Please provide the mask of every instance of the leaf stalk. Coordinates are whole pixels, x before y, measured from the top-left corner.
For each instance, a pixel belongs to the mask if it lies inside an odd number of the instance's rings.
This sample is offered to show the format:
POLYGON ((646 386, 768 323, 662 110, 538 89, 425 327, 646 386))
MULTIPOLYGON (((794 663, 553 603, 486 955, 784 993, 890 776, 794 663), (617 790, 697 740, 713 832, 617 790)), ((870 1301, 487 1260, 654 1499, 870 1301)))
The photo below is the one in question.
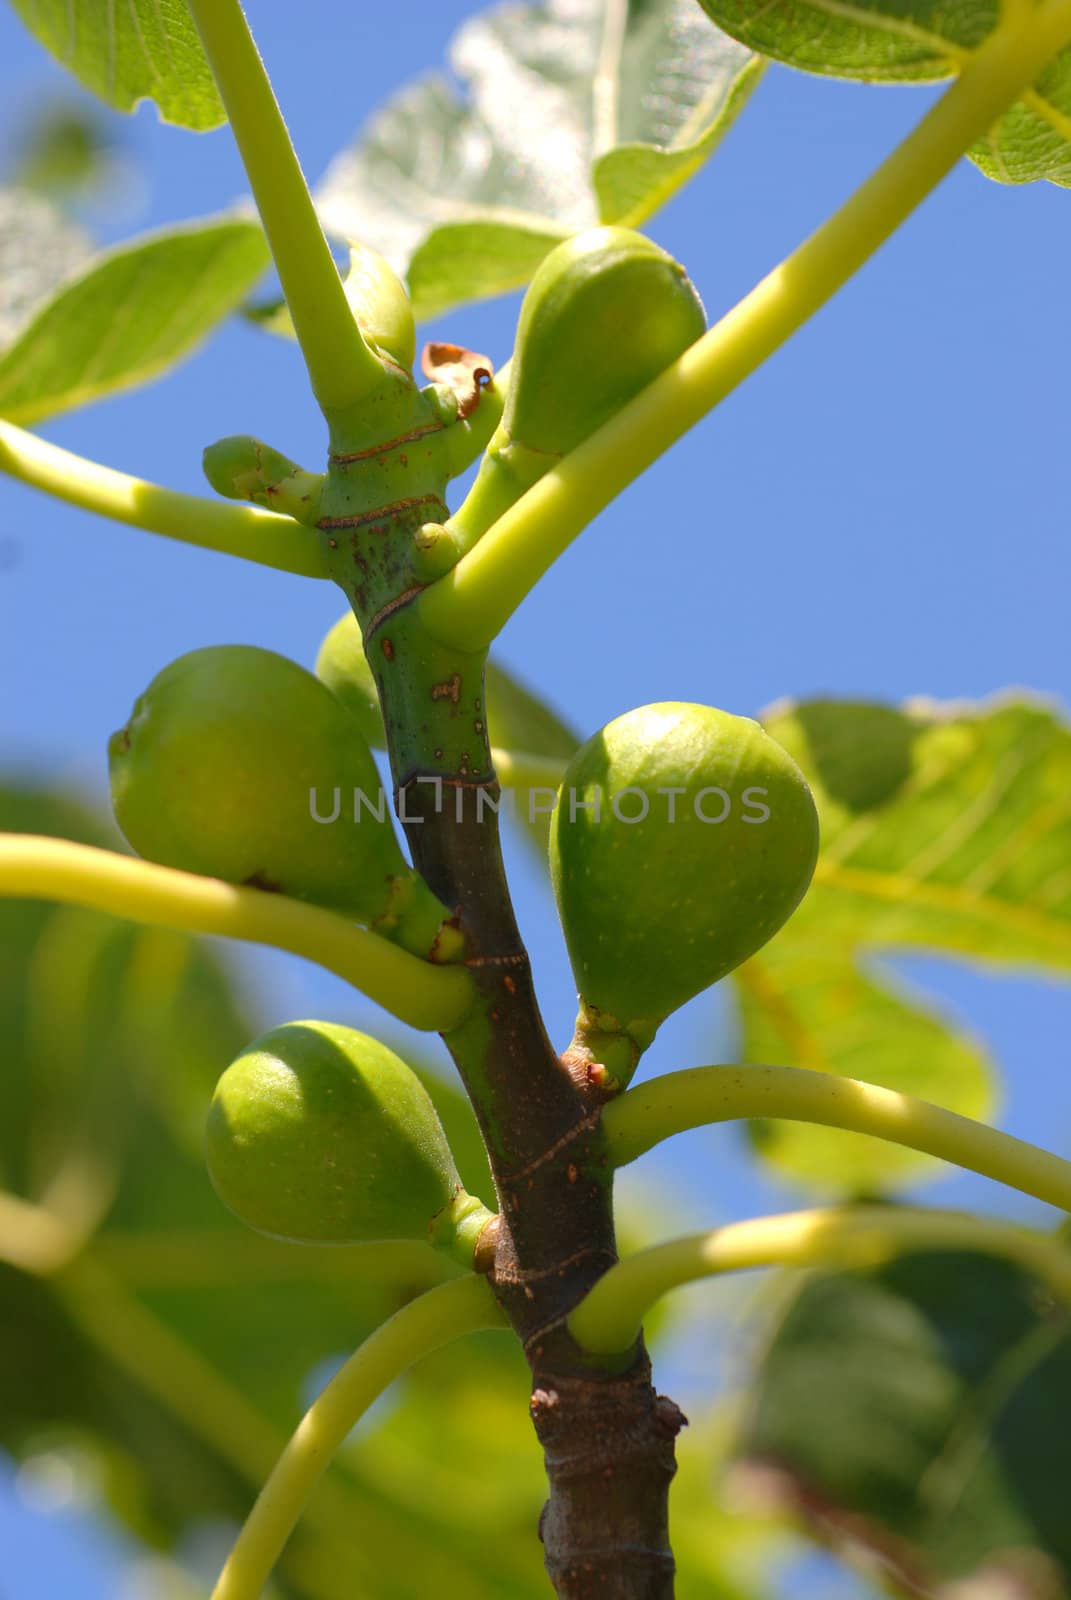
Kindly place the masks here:
POLYGON ((365 1340, 312 1404, 265 1483, 213 1590, 212 1600, 258 1600, 274 1566, 323 1473, 355 1424, 384 1390, 416 1361, 466 1334, 507 1325, 486 1280, 470 1274, 430 1289, 394 1314, 365 1340))
POLYGON ((592 1353, 604 1356, 627 1351, 640 1336, 643 1318, 663 1295, 687 1283, 727 1272, 775 1266, 860 1268, 879 1265, 906 1251, 980 1251, 1008 1258, 1045 1281, 1062 1300, 1071 1302, 1071 1252, 1061 1243, 1000 1220, 963 1213, 883 1206, 820 1208, 738 1222, 704 1233, 678 1238, 634 1254, 610 1268, 571 1315, 568 1326, 580 1345, 592 1353))
POLYGON ((191 11, 219 88, 262 220, 316 399, 324 411, 342 410, 358 403, 382 383, 384 368, 364 340, 345 296, 342 280, 330 250, 268 76, 238 0, 188 0, 191 11))
POLYGON ((238 886, 69 841, 26 835, 0 835, 0 896, 40 898, 91 907, 136 921, 269 945, 305 957, 339 976, 414 1028, 435 1031, 457 1026, 471 1007, 475 993, 469 975, 458 967, 432 966, 371 931, 355 926, 340 914, 280 895, 238 886))
POLYGON ((72 453, 0 419, 0 470, 51 496, 113 520, 192 545, 221 552, 303 577, 324 578, 328 577, 316 533, 291 519, 253 506, 231 504, 173 490, 128 475, 72 453))
POLYGON ((603 1126, 614 1166, 625 1166, 658 1143, 688 1129, 717 1122, 756 1117, 808 1122, 874 1136, 966 1168, 1066 1211, 1071 1211, 1071 1162, 1010 1135, 910 1095, 868 1083, 810 1069, 783 1066, 715 1065, 677 1071, 636 1086, 605 1107, 603 1126))

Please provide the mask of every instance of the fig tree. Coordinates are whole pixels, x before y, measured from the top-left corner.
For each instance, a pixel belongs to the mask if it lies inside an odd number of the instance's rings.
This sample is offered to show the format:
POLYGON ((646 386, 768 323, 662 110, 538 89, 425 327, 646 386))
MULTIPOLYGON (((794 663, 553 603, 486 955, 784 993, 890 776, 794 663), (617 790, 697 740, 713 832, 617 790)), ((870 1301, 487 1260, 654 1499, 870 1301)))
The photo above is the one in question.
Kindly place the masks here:
POLYGON ((793 760, 755 721, 702 705, 670 702, 642 707, 612 721, 583 745, 566 768, 551 833, 551 873, 582 1006, 577 1039, 604 1061, 611 1036, 625 1036, 628 1048, 612 1048, 614 1077, 625 1076, 666 1016, 746 960, 775 934, 799 903, 811 879, 818 851, 818 818, 810 790, 793 760))
POLYGON ((490 1213, 464 1190, 433 1103, 412 1068, 377 1040, 345 1026, 308 1020, 276 1027, 253 1041, 220 1077, 206 1123, 206 1161, 219 1198, 242 1220, 260 1232, 295 1241, 335 1243, 399 1239, 424 1240, 471 1260, 473 1244, 490 1213))

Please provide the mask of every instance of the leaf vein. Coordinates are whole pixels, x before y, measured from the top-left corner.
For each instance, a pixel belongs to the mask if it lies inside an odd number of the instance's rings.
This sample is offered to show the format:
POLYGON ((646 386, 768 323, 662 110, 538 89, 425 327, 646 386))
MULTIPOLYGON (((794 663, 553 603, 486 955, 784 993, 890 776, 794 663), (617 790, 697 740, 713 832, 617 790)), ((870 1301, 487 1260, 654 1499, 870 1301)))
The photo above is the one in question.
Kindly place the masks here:
MULTIPOLYGON (((864 868, 853 868, 820 860, 815 873, 814 883, 889 904, 912 902, 917 907, 965 916, 983 925, 996 927, 1004 935, 1011 925, 1052 948, 1063 961, 1071 960, 1071 925, 1044 915, 1032 907, 1018 905, 954 885, 909 878, 898 872, 879 872, 864 868)), ((882 946, 888 942, 879 934, 867 942, 882 946)), ((924 944, 925 940, 913 939, 907 942, 913 945, 924 944)))

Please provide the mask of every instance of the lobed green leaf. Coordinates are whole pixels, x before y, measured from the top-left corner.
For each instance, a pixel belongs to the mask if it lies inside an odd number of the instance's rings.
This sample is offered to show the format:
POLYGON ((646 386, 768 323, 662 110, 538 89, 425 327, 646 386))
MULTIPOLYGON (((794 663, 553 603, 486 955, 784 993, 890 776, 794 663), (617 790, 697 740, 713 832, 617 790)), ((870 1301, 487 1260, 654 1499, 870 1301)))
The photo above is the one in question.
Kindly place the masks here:
POLYGON ((87 88, 115 109, 129 113, 145 98, 156 102, 162 120, 197 130, 214 129, 227 119, 186 0, 124 0, 121 5, 103 4, 98 0, 12 0, 12 5, 30 31, 87 88))
POLYGON ((1071 47, 1067 47, 1051 62, 1033 88, 970 152, 971 158, 988 177, 1004 183, 1025 183, 1045 178, 1063 187, 1071 187, 1071 47))
POLYGON ((320 213, 329 232, 379 248, 407 278, 418 317, 521 286, 559 240, 600 222, 640 225, 706 161, 756 83, 761 66, 756 56, 710 25, 691 0, 545 0, 545 4, 499 6, 465 23, 453 40, 449 62, 466 90, 462 99, 442 74, 419 80, 396 95, 330 168, 318 193, 320 213))
MULTIPOLYGON (((735 974, 743 1040, 741 1060, 796 1065, 870 1082, 934 1102, 968 1117, 990 1121, 997 1106, 996 1072, 983 1046, 956 1020, 889 975, 860 969, 852 955, 792 936, 783 934, 735 974)), ((785 1121, 762 1121, 750 1123, 749 1134, 756 1152, 780 1174, 822 1194, 868 1195, 916 1180, 930 1158, 886 1141, 810 1124, 785 1121)))
POLYGON ((959 1594, 958 1580, 978 1580, 977 1593, 1056 1598, 1071 1584, 1071 1532, 1063 1489, 1071 1473, 1071 1437, 1058 1421, 1071 1407, 1071 1316, 1043 1287, 1015 1265, 981 1253, 916 1252, 878 1269, 813 1277, 791 1301, 762 1359, 741 1444, 743 1460, 822 1542, 874 1556, 897 1592, 959 1594))
MULTIPOLYGON (((996 25, 1000 12, 999 0, 829 0, 773 0, 757 7, 746 0, 699 0, 712 20, 747 47, 788 65, 811 72, 875 83, 932 82, 955 75, 996 25)), ((987 176, 1004 183, 1022 183, 1046 179, 1062 186, 1071 186, 1071 45, 1046 68, 1035 85, 968 154, 987 176)))
POLYGON ((89 260, 42 301, 39 295, 30 315, 0 356, 0 415, 19 423, 30 423, 156 378, 189 353, 215 325, 234 310, 268 265, 268 250, 260 224, 236 217, 224 217, 165 229, 122 245, 89 260))
POLYGON ((822 822, 823 850, 814 887, 793 927, 799 937, 821 924, 826 941, 880 948, 943 950, 1006 965, 1071 975, 1071 727, 1041 700, 1003 698, 980 706, 911 704, 899 712, 883 706, 809 702, 772 716, 766 726, 800 761, 816 794, 822 822))
MULTIPOLYGON (((814 791, 820 814, 822 849, 811 890, 783 932, 735 976, 742 1021, 741 1059, 804 1066, 856 1077, 913 1093, 970 1116, 988 1116, 994 1099, 993 1076, 983 1049, 958 1025, 909 991, 868 970, 874 952, 926 951, 1064 976, 1071 972, 1071 731, 1052 708, 1023 697, 975 706, 915 704, 900 710, 877 704, 814 700, 774 710, 765 721, 769 731, 798 761, 814 791)), ((852 1193, 883 1188, 912 1176, 925 1159, 875 1142, 779 1122, 757 1129, 758 1148, 779 1170, 823 1189, 852 1193)))

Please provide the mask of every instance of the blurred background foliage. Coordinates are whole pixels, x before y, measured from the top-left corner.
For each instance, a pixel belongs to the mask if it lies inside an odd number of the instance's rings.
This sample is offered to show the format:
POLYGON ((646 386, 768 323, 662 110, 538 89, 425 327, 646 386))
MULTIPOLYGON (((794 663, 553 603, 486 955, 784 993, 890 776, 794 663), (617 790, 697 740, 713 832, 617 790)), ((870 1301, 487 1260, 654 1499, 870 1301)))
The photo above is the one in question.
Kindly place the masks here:
MULTIPOLYGON (((0 1031, 4 1060, 0 1130, 0 1441, 39 1479, 69 1472, 154 1552, 197 1556, 194 1575, 170 1574, 174 1595, 202 1593, 210 1571, 309 1398, 343 1356, 402 1303, 456 1270, 424 1245, 298 1247, 255 1235, 227 1213, 211 1189, 201 1154, 201 1128, 217 1075, 259 1029, 217 949, 183 934, 133 926, 96 912, 0 899, 0 1031), (64 1243, 33 1245, 44 1215, 64 1230, 64 1243)), ((317 1496, 279 1571, 278 1594, 332 1600, 356 1593, 389 1600, 425 1600, 429 1593, 489 1600, 542 1595, 545 1585, 535 1527, 544 1492, 542 1466, 527 1416, 527 1369, 510 1337, 487 1333, 441 1352, 418 1367, 363 1425, 317 1496)), ((686 1578, 694 1595, 729 1600, 760 1594, 766 1552, 759 1519, 738 1522, 714 1512, 707 1492, 724 1456, 725 1428, 699 1427, 686 1437, 689 1492, 676 1509, 686 1578)), ((74 796, 10 783, 0 790, 0 828, 115 845, 114 830, 74 796)), ((468 1187, 489 1196, 489 1175, 473 1117, 461 1094, 426 1064, 423 1070, 468 1187)))
MULTIPOLYGON (((303 1247, 256 1236, 225 1211, 210 1186, 201 1155, 201 1128, 216 1076, 259 1028, 222 954, 208 942, 78 909, 0 899, 0 1031, 4 1060, 0 1125, 0 1442, 21 1464, 24 1485, 68 1485, 155 1553, 154 1594, 203 1596, 230 1537, 310 1396, 354 1345, 405 1301, 457 1270, 421 1244, 303 1247)), ((682 1436, 673 1521, 683 1600, 765 1600, 798 1554, 791 1528, 800 1525, 898 1592, 936 1594, 940 1582, 970 1574, 989 1586, 970 1593, 1060 1598, 1071 1569, 1063 1490, 1071 1470, 1067 1431, 1051 1424, 1071 1406, 1071 1329, 1068 1308, 1008 1263, 976 1255, 913 1256, 875 1272, 825 1273, 721 1300, 721 1324, 704 1320, 712 1376, 745 1335, 759 1357, 728 1359, 734 1381, 682 1436)), ((546 1592, 535 1528, 545 1484, 527 1413, 527 1369, 509 1336, 490 1332, 446 1349, 420 1365, 373 1409, 325 1480, 277 1572, 277 1594, 305 1600, 534 1597, 546 1592)), ((0 792, 0 827, 114 846, 114 830, 74 795, 10 782, 0 792)), ((490 1197, 490 1179, 470 1108, 441 1072, 399 1041, 435 1099, 467 1186, 490 1197)), ((673 1231, 673 1207, 647 1193, 642 1219, 625 1204, 621 1240, 673 1231)), ((656 1349, 675 1321, 672 1307, 650 1320, 656 1349)))

